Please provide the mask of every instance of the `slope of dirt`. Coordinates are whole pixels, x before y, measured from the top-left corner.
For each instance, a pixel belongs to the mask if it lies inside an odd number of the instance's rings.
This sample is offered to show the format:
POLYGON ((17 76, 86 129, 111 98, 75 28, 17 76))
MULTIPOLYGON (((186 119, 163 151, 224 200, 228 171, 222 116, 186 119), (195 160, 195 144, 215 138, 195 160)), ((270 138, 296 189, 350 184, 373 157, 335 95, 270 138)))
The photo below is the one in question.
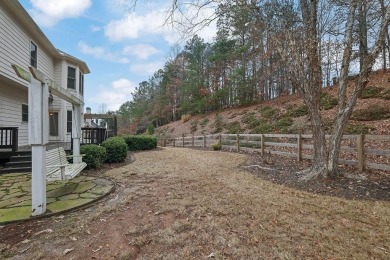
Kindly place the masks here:
MULTIPOLYGON (((242 130, 241 133, 250 133, 253 129, 243 122, 245 114, 254 113, 259 117, 259 112, 262 108, 267 107, 277 108, 280 115, 285 114, 291 108, 300 106, 304 104, 300 94, 294 95, 286 95, 251 106, 235 108, 230 108, 208 114, 192 116, 189 120, 185 122, 179 120, 163 126, 156 129, 156 135, 161 136, 172 137, 187 136, 192 134, 196 135, 211 134, 216 132, 216 123, 217 117, 221 117, 221 122, 223 126, 221 133, 228 133, 227 125, 234 122, 238 122, 242 130)), ((362 121, 350 120, 350 123, 361 125, 368 127, 370 134, 377 134, 386 135, 390 134, 390 119, 384 120, 362 121)), ((389 91, 390 89, 390 71, 378 71, 373 73, 369 81, 368 87, 379 87, 389 91)), ((390 99, 374 98, 363 99, 359 98, 354 110, 365 109, 377 105, 390 108, 390 99)), ((309 133, 310 129, 310 124, 307 116, 301 116, 303 117, 293 118, 294 122, 290 130, 293 134, 299 131, 309 133)), ((325 121, 332 122, 337 107, 331 109, 321 111, 325 121)), ((324 88, 323 92, 331 95, 337 99, 337 86, 324 88)))
MULTIPOLYGON (((390 204, 386 201, 369 201, 349 200, 300 191, 264 180, 258 176, 267 175, 268 160, 254 161, 243 154, 174 148, 164 148, 146 152, 136 153, 131 163, 108 171, 103 175, 117 181, 118 189, 106 199, 87 209, 60 216, 0 227, 0 259, 23 259, 247 259, 388 259, 390 255, 390 204), (264 168, 261 172, 253 173, 246 171, 254 163, 264 168)), ((277 164, 282 160, 274 160, 273 167, 281 172, 289 172, 296 169, 277 164)))

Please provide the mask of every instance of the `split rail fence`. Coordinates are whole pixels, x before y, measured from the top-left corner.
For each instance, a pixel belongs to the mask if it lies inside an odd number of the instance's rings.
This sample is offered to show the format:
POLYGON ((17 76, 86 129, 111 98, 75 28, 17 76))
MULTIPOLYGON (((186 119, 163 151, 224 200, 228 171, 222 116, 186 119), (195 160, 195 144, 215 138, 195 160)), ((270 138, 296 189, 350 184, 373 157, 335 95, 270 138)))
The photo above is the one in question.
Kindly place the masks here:
MULTIPOLYGON (((312 135, 306 134, 212 134, 214 135, 190 136, 174 138, 159 138, 159 146, 166 146, 196 148, 210 148, 214 144, 220 144, 223 149, 234 150, 238 152, 243 151, 250 151, 259 152, 262 156, 266 154, 272 154, 290 157, 295 157, 299 162, 303 159, 313 159, 314 149, 312 135)), ((354 166, 360 171, 367 169, 373 169, 385 171, 390 171, 390 135, 344 135, 342 140, 339 164, 354 166)), ((330 135, 326 135, 326 139, 330 140, 330 135)))

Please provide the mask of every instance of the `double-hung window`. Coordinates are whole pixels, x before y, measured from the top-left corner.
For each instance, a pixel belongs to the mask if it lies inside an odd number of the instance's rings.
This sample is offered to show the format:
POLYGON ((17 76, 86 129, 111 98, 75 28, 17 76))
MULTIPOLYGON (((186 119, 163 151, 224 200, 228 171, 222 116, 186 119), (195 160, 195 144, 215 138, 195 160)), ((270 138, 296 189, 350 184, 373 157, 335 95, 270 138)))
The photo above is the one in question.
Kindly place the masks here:
POLYGON ((79 91, 82 96, 84 93, 84 76, 80 71, 79 76, 79 91))
POLYGON ((22 104, 22 121, 23 123, 27 123, 28 121, 28 105, 26 104, 22 104))
POLYGON ((72 110, 68 110, 67 113, 67 131, 68 133, 72 132, 72 110))
POLYGON ((73 67, 68 66, 68 71, 67 84, 67 88, 70 89, 74 89, 75 91, 76 87, 76 69, 73 67))
POLYGON ((34 44, 31 40, 30 45, 30 65, 33 67, 37 68, 37 52, 38 52, 36 44, 34 44))

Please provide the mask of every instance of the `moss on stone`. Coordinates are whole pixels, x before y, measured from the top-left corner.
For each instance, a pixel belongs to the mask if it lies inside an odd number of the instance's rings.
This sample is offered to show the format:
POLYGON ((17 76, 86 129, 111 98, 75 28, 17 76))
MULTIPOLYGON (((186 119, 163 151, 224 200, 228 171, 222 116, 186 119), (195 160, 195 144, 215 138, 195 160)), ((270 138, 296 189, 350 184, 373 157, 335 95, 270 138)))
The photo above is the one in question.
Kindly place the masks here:
POLYGON ((91 182, 80 182, 77 186, 74 192, 75 193, 83 193, 95 187, 96 185, 95 183, 91 182))
POLYGON ((102 195, 109 192, 113 186, 97 186, 95 187, 88 192, 95 194, 102 195))
POLYGON ((86 204, 92 201, 92 199, 76 199, 74 200, 70 200, 58 201, 51 203, 48 206, 47 204, 47 209, 54 213, 59 212, 73 208, 86 204))
POLYGON ((25 206, 23 207, 18 207, 10 208, 0 209, 0 223, 2 223, 12 221, 27 219, 30 217, 31 213, 31 206, 25 206))
POLYGON ((99 197, 100 195, 101 197, 101 195, 89 193, 82 193, 81 195, 80 193, 80 198, 86 198, 95 199, 99 197))
POLYGON ((48 192, 47 193, 47 197, 58 197, 66 195, 73 193, 73 192, 77 185, 76 183, 67 183, 67 184, 63 186, 56 189, 52 190, 48 192))
POLYGON ((74 200, 79 198, 79 194, 75 194, 73 193, 71 194, 59 197, 57 198, 62 201, 67 200, 74 200))

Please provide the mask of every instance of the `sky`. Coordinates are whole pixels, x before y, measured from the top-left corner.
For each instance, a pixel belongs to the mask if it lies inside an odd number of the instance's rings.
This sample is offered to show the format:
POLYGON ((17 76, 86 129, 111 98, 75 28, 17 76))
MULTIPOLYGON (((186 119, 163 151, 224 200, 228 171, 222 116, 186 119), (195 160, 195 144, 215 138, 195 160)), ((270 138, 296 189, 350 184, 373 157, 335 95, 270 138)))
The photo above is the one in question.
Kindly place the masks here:
MULTIPOLYGON (((131 94, 139 83, 150 78, 154 72, 163 67, 166 61, 173 57, 173 49, 184 45, 189 36, 183 37, 180 32, 169 26, 164 26, 168 1, 150 0, 138 0, 135 9, 130 8, 129 0, 18 0, 53 44, 57 48, 86 62, 92 73, 85 75, 85 92, 84 97, 85 107, 90 107, 93 113, 101 113, 103 109, 113 111, 117 110, 124 102, 131 100, 131 94)), ((200 37, 204 38, 206 42, 211 42, 216 32, 216 27, 214 23, 197 32, 200 37)), ((208 17, 213 10, 205 8, 199 18, 208 17)), ((193 10, 184 10, 191 14, 193 10)))

